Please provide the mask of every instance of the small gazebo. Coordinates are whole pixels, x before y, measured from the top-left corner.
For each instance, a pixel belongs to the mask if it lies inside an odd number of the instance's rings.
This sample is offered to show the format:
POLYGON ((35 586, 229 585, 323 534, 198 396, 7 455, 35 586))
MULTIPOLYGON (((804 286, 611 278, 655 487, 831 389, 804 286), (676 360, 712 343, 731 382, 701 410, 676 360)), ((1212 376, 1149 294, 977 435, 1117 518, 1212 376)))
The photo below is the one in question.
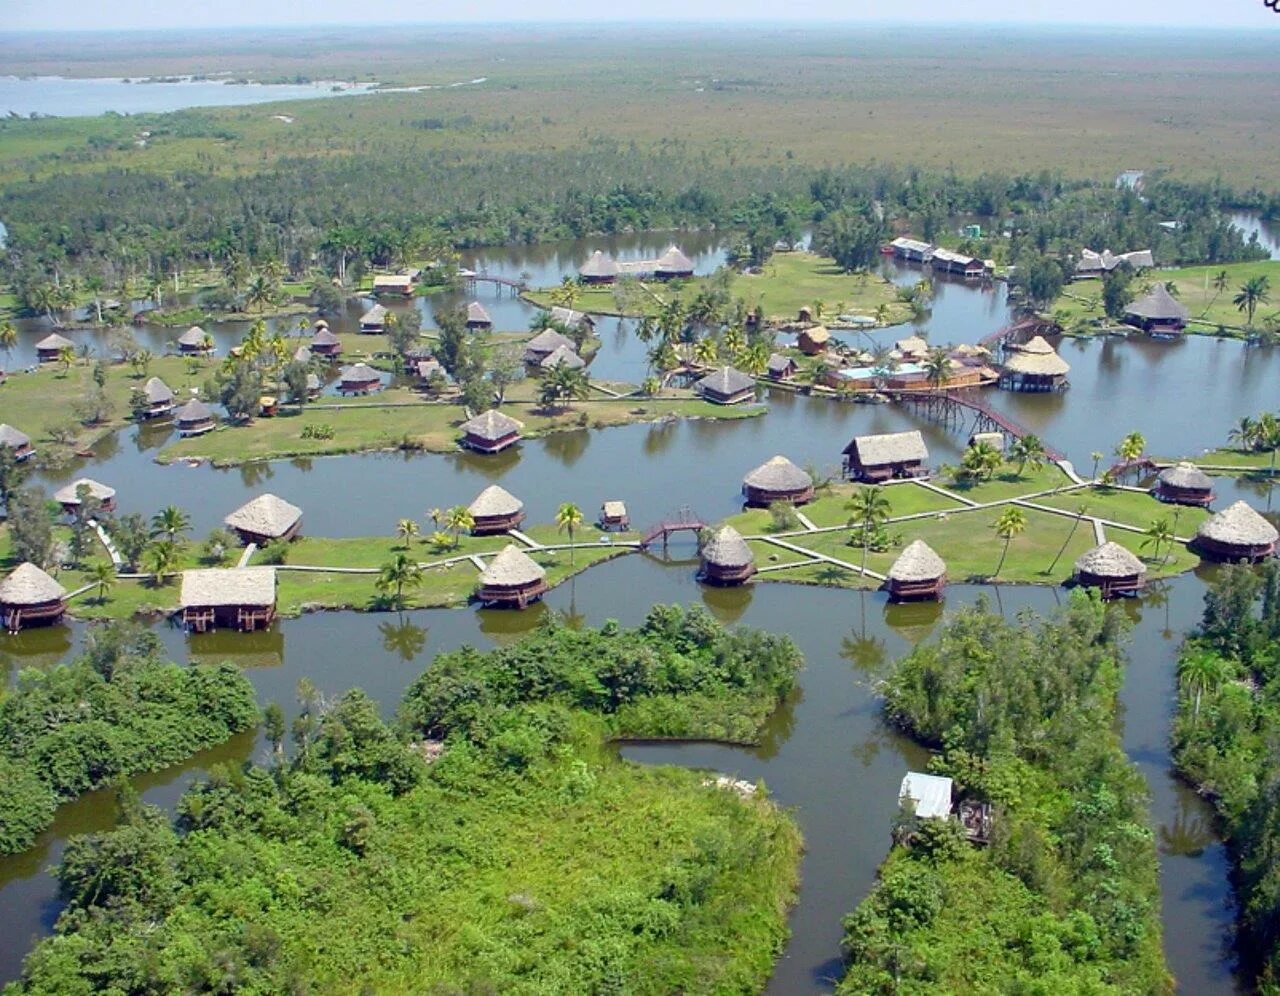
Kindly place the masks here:
POLYGON ((303 513, 300 508, 271 493, 265 493, 256 497, 225 517, 224 524, 237 533, 240 541, 246 545, 254 543, 260 546, 272 541, 288 542, 297 537, 301 529, 303 513))
POLYGON ((623 530, 627 529, 630 524, 629 514, 625 504, 622 500, 607 500, 602 503, 598 524, 602 530, 610 530, 614 529, 623 530))
POLYGON ((755 557, 750 547, 737 530, 729 525, 723 525, 703 546, 700 552, 701 565, 698 577, 704 582, 726 586, 742 584, 756 573, 755 557))
POLYGON ((489 454, 497 453, 519 441, 523 427, 523 423, 495 409, 491 409, 463 423, 461 427, 462 435, 459 443, 464 447, 480 453, 489 454))
POLYGON ((162 418, 171 415, 174 409, 174 394, 172 390, 161 378, 153 376, 146 381, 142 389, 146 403, 146 407, 142 413, 144 419, 162 418))
POLYGON ((1146 569, 1141 560, 1133 553, 1114 541, 1108 541, 1089 550, 1077 559, 1074 566, 1075 581, 1082 586, 1098 588, 1103 599, 1137 595, 1144 585, 1146 569))
POLYGON ((249 631, 269 626, 275 617, 276 603, 276 573, 273 566, 197 569, 183 571, 179 602, 182 623, 190 630, 200 632, 220 627, 249 631))
POLYGON ((74 343, 69 339, 57 333, 52 333, 38 341, 35 345, 38 361, 42 363, 57 361, 63 349, 70 348, 74 349, 74 343))
POLYGON ((310 348, 311 354, 333 360, 342 354, 342 346, 339 337, 329 329, 327 325, 317 329, 311 340, 310 348))
POLYGON ((374 304, 360 317, 359 324, 361 333, 370 334, 377 334, 385 331, 388 309, 380 304, 374 304))
POLYGON ((64 511, 70 512, 80 506, 81 500, 79 493, 81 486, 86 487, 91 498, 96 500, 103 511, 110 512, 115 509, 116 490, 104 484, 88 478, 79 478, 55 492, 54 499, 63 507, 64 511))
POLYGON ((718 404, 730 405, 755 400, 755 383, 754 379, 730 366, 724 366, 698 380, 695 385, 697 392, 707 401, 718 404))
POLYGON ((895 349, 904 358, 910 360, 922 359, 927 356, 929 349, 928 343, 923 337, 914 335, 895 342, 895 349))
POLYGON ((481 573, 475 595, 476 599, 485 606, 525 608, 530 603, 539 599, 549 588, 545 578, 546 571, 512 543, 503 548, 481 573))
POLYGON ((1193 542, 1194 547, 1207 559, 1225 561, 1241 561, 1256 562, 1274 554, 1280 533, 1270 522, 1244 501, 1238 501, 1201 523, 1193 542))
POLYGON ((66 611, 66 589, 43 570, 30 562, 23 562, 0 583, 0 614, 9 633, 16 633, 25 627, 48 625, 58 622, 66 611))
POLYGON ((487 310, 477 301, 472 301, 466 307, 466 325, 468 329, 477 330, 486 330, 492 328, 493 322, 487 310))
POLYGON ((468 508, 473 520, 471 535, 478 536, 505 533, 517 528, 524 521, 523 503, 517 498, 498 485, 490 485, 480 492, 468 508))
POLYGON ((1163 502, 1202 507, 1210 506, 1215 497, 1211 478, 1191 462, 1181 462, 1160 471, 1154 491, 1155 497, 1163 502))
POLYGON ((213 351, 213 339, 199 326, 192 326, 178 338, 177 342, 180 353, 188 355, 204 355, 213 351))
POLYGON ((941 596, 947 580, 945 563, 939 555, 922 540, 916 539, 909 544, 898 557, 889 570, 885 587, 891 600, 897 601, 920 600, 936 600, 941 596))
POLYGON ((1188 308, 1173 298, 1163 283, 1156 283, 1148 294, 1135 300, 1125 308, 1125 320, 1155 337, 1173 338, 1182 334, 1190 313, 1188 308))
POLYGON ((619 270, 617 262, 609 255, 597 249, 579 269, 579 276, 583 283, 590 284, 611 284, 618 278, 619 270))
POLYGON ((1000 387, 1009 390, 1023 392, 1044 392, 1061 390, 1067 386, 1066 376, 1071 367, 1042 336, 1035 336, 1025 344, 1015 348, 1009 347, 1000 375, 1000 387))
POLYGON ((193 398, 179 408, 174 417, 177 430, 180 436, 193 436, 202 434, 215 428, 215 417, 211 408, 206 404, 198 399, 193 398))
POLYGON ((779 501, 798 505, 810 502, 814 496, 813 477, 784 456, 776 455, 744 476, 742 491, 746 505, 764 507, 779 501))
POLYGON ((377 371, 364 362, 358 362, 340 371, 339 382, 339 391, 344 394, 364 394, 380 390, 383 386, 381 376, 377 371))

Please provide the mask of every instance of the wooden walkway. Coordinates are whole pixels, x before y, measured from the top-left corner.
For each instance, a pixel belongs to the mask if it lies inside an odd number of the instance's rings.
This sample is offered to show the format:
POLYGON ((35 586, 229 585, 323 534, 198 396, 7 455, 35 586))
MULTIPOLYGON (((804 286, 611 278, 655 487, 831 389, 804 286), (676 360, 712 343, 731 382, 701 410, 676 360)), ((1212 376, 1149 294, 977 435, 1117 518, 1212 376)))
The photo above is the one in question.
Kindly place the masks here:
MULTIPOLYGON (((911 409, 921 416, 944 425, 960 425, 972 415, 970 436, 983 432, 1001 432, 1008 439, 1020 439, 1033 434, 1007 415, 990 405, 981 394, 971 391, 956 390, 930 394, 907 391, 886 391, 893 402, 911 409)), ((1044 442, 1046 458, 1054 462, 1063 461, 1064 455, 1044 442)))
POLYGON ((660 538, 665 548, 671 534, 683 531, 691 532, 696 536, 710 525, 690 509, 686 507, 681 509, 674 515, 660 522, 649 529, 637 545, 640 550, 647 550, 650 545, 660 538))
POLYGON ((1037 335, 1057 335, 1061 330, 1057 324, 1051 321, 1036 317, 1028 317, 1013 322, 980 339, 978 345, 994 352, 1002 349, 1008 343, 1024 344, 1037 335))

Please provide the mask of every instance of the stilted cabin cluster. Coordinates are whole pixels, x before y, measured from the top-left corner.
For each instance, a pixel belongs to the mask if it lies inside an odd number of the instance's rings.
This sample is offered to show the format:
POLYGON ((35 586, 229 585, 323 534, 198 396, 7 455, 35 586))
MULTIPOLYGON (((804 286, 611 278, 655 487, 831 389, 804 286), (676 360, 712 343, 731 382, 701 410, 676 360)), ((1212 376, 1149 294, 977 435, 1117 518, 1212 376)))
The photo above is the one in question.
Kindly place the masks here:
POLYGON ((783 455, 777 455, 744 476, 742 491, 747 506, 766 507, 775 502, 784 502, 795 505, 806 504, 814 499, 814 486, 812 477, 783 455))
POLYGON ((630 524, 629 515, 625 503, 620 500, 606 500, 602 504, 598 519, 598 526, 605 531, 623 531, 629 528, 630 524))
POLYGON ((174 391, 161 379, 153 376, 146 381, 142 389, 146 407, 142 411, 142 417, 147 420, 167 418, 173 414, 175 403, 174 391))
POLYGON ((559 349, 566 347, 570 349, 574 348, 574 342, 556 330, 548 328, 541 331, 526 343, 523 355, 523 362, 530 367, 537 367, 549 356, 559 349))
POLYGON ((866 483, 881 483, 894 479, 912 479, 927 476, 928 452, 921 434, 917 429, 902 432, 855 437, 843 450, 845 476, 866 483))
POLYGON ((0 618, 3 618, 5 630, 12 634, 26 628, 57 623, 65 615, 67 593, 64 587, 42 569, 26 561, 17 567, 0 583, 0 618))
POLYGON ((544 569, 513 544, 509 544, 501 550, 481 573, 475 595, 476 600, 485 606, 523 609, 533 602, 541 598, 549 588, 544 569))
POLYGON ((673 244, 659 258, 620 261, 601 250, 596 250, 579 269, 579 278, 584 284, 601 285, 613 284, 619 277, 628 276, 643 279, 669 280, 691 277, 694 272, 694 265, 691 259, 673 244))
POLYGON ((917 539, 911 542, 896 559, 888 572, 885 588, 891 601, 916 601, 939 600, 945 587, 947 578, 945 563, 937 553, 922 540, 917 539))
POLYGON ((897 237, 889 245, 893 256, 898 259, 916 263, 928 263, 932 258, 935 248, 932 244, 907 237, 897 237))
POLYGON ((1147 269, 1154 267, 1153 253, 1148 249, 1116 254, 1112 253, 1108 248, 1099 253, 1091 249, 1083 248, 1072 279, 1099 279, 1122 265, 1127 265, 1134 270, 1147 269))
POLYGON ((725 366, 702 378, 696 382, 695 389, 704 399, 715 404, 731 405, 755 400, 755 383, 754 379, 730 366, 725 366))
POLYGON ((81 487, 88 488, 88 497, 97 502, 100 509, 104 512, 113 512, 116 506, 116 489, 89 478, 81 478, 72 482, 55 492, 54 498, 62 507, 64 511, 69 513, 75 511, 82 503, 80 492, 81 487))
POLYGON ((586 362, 571 345, 562 344, 541 360, 538 365, 538 370, 545 373, 562 366, 569 369, 578 370, 585 368, 586 362))
POLYGON ((460 444, 464 447, 480 453, 489 454, 497 453, 518 442, 521 437, 523 423, 502 413, 494 408, 473 418, 462 424, 460 444))
POLYGON ((379 274, 374 277, 373 286, 374 297, 397 296, 408 298, 413 296, 417 271, 394 274, 379 274))
POLYGON ((705 543, 700 551, 700 562, 699 579, 710 584, 725 586, 740 585, 749 580, 757 571, 754 554, 739 532, 731 526, 724 525, 705 543))
POLYGON ((1135 300, 1125 308, 1125 322, 1142 329, 1154 338, 1177 338, 1183 334, 1190 313, 1188 308, 1173 298, 1163 283, 1157 283, 1148 294, 1135 300))
POLYGON ((360 332, 364 334, 380 334, 385 332, 388 310, 385 306, 376 303, 362 315, 359 321, 360 332))
POLYGON ((177 343, 179 352, 184 355, 191 355, 200 356, 207 355, 213 352, 213 338, 199 326, 192 326, 178 338, 177 343))
POLYGON ((183 571, 179 603, 182 623, 191 632, 205 632, 220 627, 246 632, 270 627, 276 612, 276 572, 272 566, 223 569, 196 569, 183 571))
POLYGON ((57 333, 52 333, 35 343, 35 349, 39 363, 46 363, 58 361, 63 350, 69 348, 74 350, 74 343, 69 339, 57 333))
POLYGON ((224 518, 224 524, 236 533, 241 543, 245 545, 254 544, 262 546, 270 542, 290 542, 301 533, 303 512, 300 508, 271 493, 265 493, 256 497, 224 518))
POLYGON ((502 534, 518 528, 525 518, 522 501, 517 498, 498 485, 490 485, 480 492, 468 507, 473 523, 470 531, 473 536, 502 534))
POLYGON ((1211 478, 1194 464, 1187 462, 1181 462, 1161 471, 1158 476, 1153 495, 1159 500, 1168 503, 1206 508, 1211 504, 1215 497, 1211 478))
POLYGON ((27 434, 6 423, 0 425, 0 446, 4 446, 13 451, 14 459, 19 462, 24 461, 34 455, 35 451, 30 438, 27 434))
POLYGON ((175 425, 180 436, 197 436, 214 429, 216 424, 214 413, 208 405, 198 399, 193 398, 176 411, 174 418, 175 425))
POLYGON ((316 322, 310 346, 310 350, 314 356, 322 357, 331 362, 335 361, 342 354, 342 346, 339 337, 333 333, 326 322, 322 319, 316 322))
POLYGON ((362 361, 340 371, 339 382, 339 391, 345 395, 366 394, 380 390, 383 386, 381 375, 374 369, 362 361))
POLYGON ((1145 583, 1145 568, 1141 560, 1129 550, 1117 543, 1109 541, 1089 550, 1076 560, 1074 567, 1074 578, 1079 585, 1098 589, 1103 599, 1111 599, 1126 596, 1136 596, 1142 589, 1145 583))
POLYGON ((774 353, 769 356, 766 368, 766 375, 771 380, 782 382, 788 382, 793 380, 798 370, 798 365, 792 357, 778 353, 774 353))
POLYGON ((1050 392, 1066 389, 1070 366, 1042 336, 1036 336, 1019 347, 1009 346, 1006 358, 1000 372, 1000 387, 1007 390, 1021 392, 1050 392))
POLYGON ((1217 513, 1200 525, 1192 545, 1205 559, 1228 562, 1257 562, 1274 555, 1280 532, 1263 516, 1243 501, 1239 501, 1217 513))
POLYGON ((823 355, 827 350, 831 336, 829 331, 824 325, 816 325, 810 328, 802 330, 797 337, 797 347, 802 354, 809 356, 823 355))
POLYGON ((960 276, 970 279, 977 279, 993 274, 994 262, 951 251, 926 242, 903 236, 893 239, 885 249, 898 260, 925 265, 930 265, 936 272, 960 276))
POLYGON ((468 304, 466 310, 466 327, 474 331, 491 329, 493 325, 492 319, 487 311, 479 302, 473 301, 468 304))

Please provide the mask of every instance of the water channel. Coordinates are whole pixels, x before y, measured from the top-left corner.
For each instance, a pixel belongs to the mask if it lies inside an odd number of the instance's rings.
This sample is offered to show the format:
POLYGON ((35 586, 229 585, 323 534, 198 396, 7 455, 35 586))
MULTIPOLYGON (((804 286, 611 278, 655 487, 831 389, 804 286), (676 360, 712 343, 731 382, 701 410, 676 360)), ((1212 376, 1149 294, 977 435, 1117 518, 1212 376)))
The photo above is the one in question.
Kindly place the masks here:
MULTIPOLYGON (((628 758, 708 766, 765 782, 778 801, 795 809, 809 843, 791 941, 774 977, 774 993, 823 991, 838 974, 839 919, 863 897, 885 852, 901 774, 922 753, 884 727, 862 671, 868 661, 896 658, 935 629, 942 611, 935 607, 889 607, 879 595, 766 583, 730 591, 703 589, 692 580, 694 550, 674 545, 672 564, 634 556, 611 562, 552 592, 543 607, 521 614, 446 609, 390 615, 324 613, 281 622, 269 634, 190 636, 164 625, 158 630, 177 659, 224 658, 242 663, 264 701, 291 703, 296 682, 305 675, 328 693, 359 684, 391 711, 407 683, 439 652, 470 642, 484 647, 520 636, 546 611, 561 611, 595 625, 610 617, 635 624, 654 601, 705 602, 719 619, 791 633, 809 660, 796 695, 772 720, 763 744, 752 751, 699 745, 634 745, 622 750, 628 758)), ((773 392, 765 417, 728 423, 686 422, 568 433, 530 441, 498 458, 386 454, 274 462, 227 470, 154 464, 166 431, 129 429, 101 445, 95 456, 46 479, 49 486, 84 473, 118 487, 121 510, 151 514, 160 503, 175 502, 191 512, 198 536, 251 495, 268 489, 303 506, 310 534, 343 536, 390 532, 399 517, 470 500, 486 483, 498 481, 525 501, 533 520, 548 520, 565 499, 592 511, 604 497, 624 497, 639 524, 686 502, 711 519, 738 509, 741 474, 776 452, 831 467, 851 435, 920 425, 936 463, 957 458, 964 436, 917 422, 892 406, 849 405, 773 392)), ((992 395, 992 400, 1088 469, 1093 449, 1108 453, 1124 432, 1140 429, 1156 454, 1188 454, 1222 443, 1232 421, 1276 406, 1280 353, 1193 336, 1175 345, 1110 339, 1068 342, 1061 349, 1072 366, 1070 391, 1054 396, 992 395)), ((1231 913, 1224 850, 1212 833, 1209 808, 1170 776, 1167 739, 1174 696, 1173 669, 1180 635, 1199 617, 1202 582, 1190 575, 1153 588, 1126 608, 1136 623, 1123 699, 1123 743, 1152 786, 1152 821, 1159 836, 1166 950, 1183 992, 1224 993, 1234 990, 1226 949, 1231 913)), ((68 835, 110 825, 111 801, 102 793, 69 804, 33 850, 0 861, 0 977, 13 978, 34 937, 50 928, 59 907, 47 865, 55 862, 68 835)), ((928 328, 932 342, 974 342, 1008 320, 1002 288, 939 283, 928 328)), ((465 261, 475 269, 551 284, 582 260, 595 243, 568 243, 535 249, 491 250, 465 261)), ((84 627, 73 625, 0 640, 0 660, 10 681, 21 666, 51 667, 79 647, 84 627)), ((263 747, 246 736, 170 771, 138 780, 149 800, 168 805, 211 760, 259 757, 263 747)), ((603 348, 593 367, 598 376, 636 378, 643 372, 643 349, 623 321, 601 321, 603 348)), ((1059 589, 952 586, 946 607, 969 604, 983 592, 1004 611, 1049 610, 1064 596, 1059 589)), ((502 328, 526 328, 534 309, 481 283, 475 293, 502 328)), ((709 234, 679 240, 705 273, 723 259, 718 236, 709 234)), ((621 236, 611 248, 623 256, 661 251, 669 236, 621 236)), ((1219 505, 1240 497, 1267 508, 1267 494, 1223 479, 1219 505)), ((244 327, 217 325, 209 329, 223 346, 238 338, 244 327)), ((873 331, 876 339, 899 338, 907 328, 873 331)), ((24 343, 43 332, 31 321, 22 330, 24 343)), ((890 273, 895 280, 920 279, 910 270, 890 273)))

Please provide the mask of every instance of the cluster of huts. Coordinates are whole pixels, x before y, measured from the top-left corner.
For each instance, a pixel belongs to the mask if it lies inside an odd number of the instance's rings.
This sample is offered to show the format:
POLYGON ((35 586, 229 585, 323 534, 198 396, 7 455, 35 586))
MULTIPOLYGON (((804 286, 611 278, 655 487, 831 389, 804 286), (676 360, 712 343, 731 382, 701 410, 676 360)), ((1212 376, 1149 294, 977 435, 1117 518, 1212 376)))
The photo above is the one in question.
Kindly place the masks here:
POLYGON ((630 276, 639 279, 671 280, 691 277, 694 272, 694 262, 681 250, 673 244, 656 259, 628 260, 618 260, 602 250, 595 251, 579 269, 579 277, 582 283, 600 285, 613 284, 619 277, 630 276))
POLYGON ((904 236, 896 238, 885 247, 886 253, 900 260, 931 266, 934 272, 961 276, 968 279, 979 279, 992 276, 995 270, 995 261, 981 259, 945 249, 930 243, 904 236))
POLYGON ((1124 264, 1134 270, 1154 268, 1154 258, 1150 249, 1133 251, 1116 254, 1105 248, 1101 253, 1084 247, 1071 278, 1075 280, 1101 278, 1124 264))

